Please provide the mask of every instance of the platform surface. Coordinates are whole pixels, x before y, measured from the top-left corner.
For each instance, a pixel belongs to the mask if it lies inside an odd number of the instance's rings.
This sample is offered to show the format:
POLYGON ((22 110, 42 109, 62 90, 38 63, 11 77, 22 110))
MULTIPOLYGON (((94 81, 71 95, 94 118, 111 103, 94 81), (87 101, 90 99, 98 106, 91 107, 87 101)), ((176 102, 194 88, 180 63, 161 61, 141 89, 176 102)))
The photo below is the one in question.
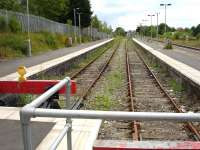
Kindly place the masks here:
POLYGON ((164 49, 164 43, 159 42, 155 41, 150 42, 152 41, 142 40, 140 38, 140 41, 151 47, 155 50, 160 52, 172 58, 190 66, 195 69, 200 70, 200 51, 194 50, 187 48, 186 48, 175 46, 174 45, 172 50, 168 50, 164 49))
MULTIPOLYGON (((5 150, 14 150, 12 149, 21 150, 22 148, 22 141, 20 125, 19 118, 19 114, 20 108, 8 107, 0 107, 0 143, 1 147, 5 150)), ((57 137, 64 127, 65 123, 65 119, 47 118, 42 118, 38 117, 33 119, 31 124, 32 128, 32 132, 33 142, 34 149, 40 150, 44 150, 49 149, 49 147, 52 143, 57 137)), ((72 122, 72 138, 73 150, 92 150, 93 145, 98 135, 99 130, 102 120, 79 119, 73 119, 72 122)), ((58 148, 58 150, 62 150, 65 149, 67 150, 67 139, 65 136, 58 148)))
POLYGON ((136 43, 140 45, 145 49, 155 56, 163 61, 171 67, 175 69, 175 70, 179 72, 186 77, 192 81, 196 84, 200 86, 200 71, 188 65, 164 54, 156 50, 140 41, 136 39, 133 39, 136 43))
POLYGON ((193 149, 198 150, 200 149, 200 142, 181 141, 128 141, 110 140, 97 140, 94 145, 94 146, 93 150, 153 150, 151 149, 160 150, 189 150, 193 149))
MULTIPOLYGON (((18 67, 22 65, 27 67, 28 68, 32 67, 33 66, 37 66, 38 64, 42 64, 51 60, 58 58, 62 58, 62 57, 78 51, 83 50, 90 47, 92 48, 93 46, 98 45, 108 40, 100 40, 98 41, 92 42, 84 44, 79 45, 79 46, 67 48, 63 48, 58 50, 51 51, 43 54, 30 57, 21 58, 21 59, 12 60, 2 61, 0 58, 0 78, 1 78, 7 75, 15 72, 18 67)), ((41 65, 39 66, 42 68, 43 68, 41 65)), ((29 70, 32 71, 33 69, 29 70)), ((54 62, 55 64, 55 61, 54 62)))

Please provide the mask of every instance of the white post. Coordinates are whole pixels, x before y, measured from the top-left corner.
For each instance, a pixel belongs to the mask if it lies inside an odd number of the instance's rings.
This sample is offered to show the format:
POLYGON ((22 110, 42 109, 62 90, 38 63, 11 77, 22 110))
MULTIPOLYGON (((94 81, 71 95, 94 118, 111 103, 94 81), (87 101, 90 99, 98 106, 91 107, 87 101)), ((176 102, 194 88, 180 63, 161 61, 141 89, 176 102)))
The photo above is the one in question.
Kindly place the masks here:
POLYGON ((167 4, 165 4, 165 34, 167 32, 167 28, 166 19, 166 10, 167 4))
POLYGON ((76 9, 75 8, 73 9, 74 13, 74 34, 75 42, 77 42, 76 29, 76 9))
POLYGON ((30 32, 29 23, 30 25, 29 21, 30 23, 29 18, 29 0, 27 0, 27 25, 28 27, 27 28, 28 32, 27 30, 28 34, 28 40, 27 38, 28 46, 28 56, 31 57, 32 55, 31 45, 30 32))
POLYGON ((79 32, 80 36, 79 34, 80 38, 80 45, 82 43, 82 39, 81 30, 81 13, 78 13, 79 17, 79 32))
POLYGON ((159 13, 155 13, 157 14, 157 37, 159 40, 159 13))

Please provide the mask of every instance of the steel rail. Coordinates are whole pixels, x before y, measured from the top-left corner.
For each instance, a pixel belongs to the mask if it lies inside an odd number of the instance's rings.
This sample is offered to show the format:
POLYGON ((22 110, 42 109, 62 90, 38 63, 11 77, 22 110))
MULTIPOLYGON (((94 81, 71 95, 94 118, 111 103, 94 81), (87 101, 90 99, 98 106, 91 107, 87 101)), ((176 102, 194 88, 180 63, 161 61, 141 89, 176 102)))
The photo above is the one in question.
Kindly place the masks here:
MULTIPOLYGON (((79 99, 79 100, 76 101, 73 105, 71 109, 78 109, 82 102, 85 100, 89 93, 96 83, 100 78, 105 71, 113 57, 119 47, 119 42, 118 44, 114 49, 110 57, 109 57, 99 73, 98 74, 94 81, 93 81, 87 89, 85 93, 83 93, 79 99)), ((83 68, 85 69, 82 69, 75 74, 72 78, 73 79, 79 75, 81 74, 81 72, 91 65, 94 61, 95 63, 95 60, 93 61, 88 65, 83 68)))
MULTIPOLYGON (((180 113, 184 113, 183 112, 175 101, 166 91, 158 79, 155 75, 151 70, 150 68, 140 54, 137 50, 135 50, 138 56, 142 61, 145 66, 149 72, 153 77, 161 90, 162 90, 165 95, 170 101, 176 110, 176 112, 180 113)), ((200 132, 198 130, 192 123, 188 122, 186 124, 189 130, 195 134, 198 139, 199 142, 200 139, 200 132)))
MULTIPOLYGON (((131 111, 135 112, 133 111, 135 111, 134 108, 133 91, 133 87, 131 77, 130 69, 130 65, 127 49, 127 42, 126 40, 125 46, 126 62, 126 70, 127 76, 128 88, 127 86, 128 90, 128 95, 131 105, 131 111)), ((134 120, 132 123, 133 132, 132 135, 133 139, 138 141, 139 139, 139 135, 138 130, 137 121, 134 120)))
POLYGON ((107 48, 101 53, 92 60, 87 64, 79 70, 72 75, 71 78, 72 79, 74 79, 76 77, 87 68, 99 58, 108 50, 111 48, 110 46, 107 48))

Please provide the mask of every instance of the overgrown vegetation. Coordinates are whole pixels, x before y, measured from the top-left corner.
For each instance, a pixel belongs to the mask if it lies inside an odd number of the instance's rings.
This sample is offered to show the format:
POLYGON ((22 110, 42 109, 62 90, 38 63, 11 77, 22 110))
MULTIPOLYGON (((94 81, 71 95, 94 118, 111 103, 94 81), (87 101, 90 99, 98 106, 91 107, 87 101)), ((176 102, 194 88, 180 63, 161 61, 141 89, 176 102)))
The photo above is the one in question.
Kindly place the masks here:
MULTIPOLYGON (((22 33, 18 32, 20 33, 0 33, 0 58, 5 58, 22 57, 26 56, 27 52, 27 35, 26 33, 22 33)), ((52 50, 59 48, 62 48, 67 46, 66 40, 67 42, 67 36, 59 34, 55 34, 45 32, 41 33, 30 33, 32 50, 33 55, 34 55, 52 50)))
MULTIPOLYGON (((182 44, 183 44, 196 47, 200 47, 200 24, 197 25, 190 28, 179 28, 169 27, 167 24, 167 31, 165 34, 165 25, 166 24, 162 23, 158 26, 159 35, 158 35, 161 40, 163 40, 167 38, 172 40, 177 43, 182 44)), ((151 26, 138 26, 136 31, 140 34, 144 35, 145 36, 151 36, 151 26)), ((155 38, 157 35, 157 26, 152 26, 152 36, 155 38)))
POLYGON ((33 99, 34 101, 35 96, 27 94, 23 94, 19 95, 19 100, 17 104, 18 107, 22 107, 27 104, 29 104, 33 99))
POLYGON ((186 89, 181 85, 183 84, 178 83, 175 79, 171 79, 173 80, 168 81, 168 83, 172 88, 174 92, 179 93, 184 91, 186 89))
MULTIPOLYGON (((107 25, 107 23, 100 20, 99 20, 97 16, 92 16, 92 14, 91 5, 89 0, 39 0, 29 0, 29 4, 30 14, 36 15, 37 16, 41 16, 57 22, 64 23, 68 23, 71 25, 75 25, 74 18, 74 9, 79 8, 75 11, 82 13, 81 18, 81 27, 89 27, 90 25, 95 28, 97 28, 99 32, 112 33, 112 27, 107 25)), ((26 10, 27 1, 23 0, 18 0, 20 1, 14 0, 1 0, 0 3, 0 9, 2 9, 21 12, 25 14, 26 10)), ((76 21, 78 24, 79 19, 80 18, 76 17, 76 21)))

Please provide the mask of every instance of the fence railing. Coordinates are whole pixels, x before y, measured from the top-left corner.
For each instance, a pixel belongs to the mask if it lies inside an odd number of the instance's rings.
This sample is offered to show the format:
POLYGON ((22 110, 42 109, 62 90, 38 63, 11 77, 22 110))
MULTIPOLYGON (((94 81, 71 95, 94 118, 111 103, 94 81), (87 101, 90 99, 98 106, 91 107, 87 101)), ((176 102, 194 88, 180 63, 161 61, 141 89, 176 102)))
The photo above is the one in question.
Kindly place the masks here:
MULTIPOLYGON (((75 30, 78 36, 79 34, 79 28, 77 27, 61 23, 56 22, 45 18, 43 17, 33 15, 29 15, 30 22, 29 23, 30 32, 40 32, 45 31, 54 33, 58 33, 72 35, 75 30)), ((28 31, 28 27, 27 14, 22 13, 18 12, 9 11, 0 9, 0 16, 4 16, 6 20, 7 24, 9 21, 13 16, 17 18, 20 24, 21 24, 22 32, 26 32, 28 31)), ((83 35, 88 36, 95 39, 101 39, 109 37, 110 36, 106 33, 100 32, 95 28, 87 27, 89 28, 85 28, 81 31, 83 35)))
POLYGON ((31 122, 31 118, 36 117, 47 117, 62 118, 66 118, 66 124, 64 128, 61 132, 59 136, 55 139, 53 143, 50 147, 51 150, 55 150, 67 133, 67 148, 68 150, 72 150, 72 138, 71 134, 72 130, 72 124, 71 119, 73 118, 88 119, 94 119, 117 120, 125 120, 152 121, 174 121, 179 122, 194 121, 200 122, 200 113, 173 113, 151 112, 136 112, 104 111, 99 111, 77 110, 64 110, 52 109, 36 108, 38 107, 61 88, 64 86, 68 87, 67 88, 66 93, 66 109, 69 108, 70 90, 70 78, 66 78, 50 89, 42 95, 32 102, 21 109, 20 114, 20 118, 21 122, 24 147, 25 150, 32 150, 31 128, 30 127, 31 122))

